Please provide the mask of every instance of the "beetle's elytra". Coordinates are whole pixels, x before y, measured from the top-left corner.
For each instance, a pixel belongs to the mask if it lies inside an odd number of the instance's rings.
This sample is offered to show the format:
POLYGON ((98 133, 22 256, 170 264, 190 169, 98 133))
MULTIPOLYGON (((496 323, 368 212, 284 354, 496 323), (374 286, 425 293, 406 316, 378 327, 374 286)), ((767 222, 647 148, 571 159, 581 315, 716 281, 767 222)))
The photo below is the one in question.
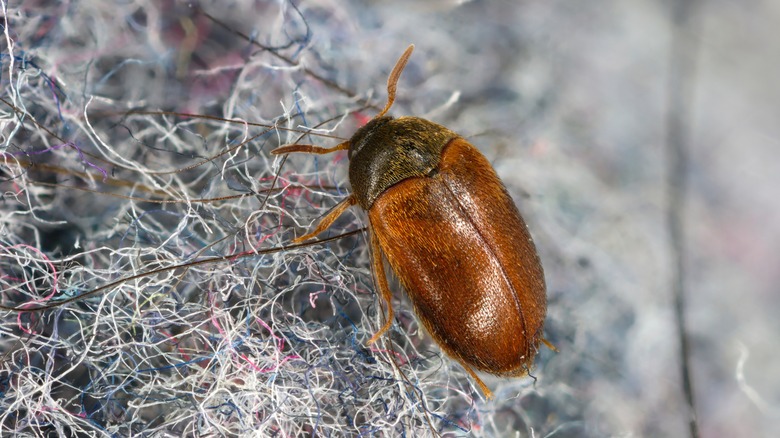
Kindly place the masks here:
POLYGON ((292 152, 326 153, 346 149, 349 155, 349 178, 353 193, 333 209, 314 231, 296 240, 301 241, 315 236, 327 228, 350 206, 356 204, 368 212, 374 273, 388 310, 386 324, 367 342, 372 343, 388 330, 393 320, 392 297, 382 263, 384 256, 410 297, 418 317, 443 350, 462 364, 489 399, 493 395, 473 370, 504 376, 519 376, 529 372, 543 334, 546 311, 546 290, 542 266, 527 227, 506 189, 485 157, 469 142, 442 126, 417 117, 392 118, 384 115, 393 104, 397 81, 413 49, 411 45, 399 60, 388 80, 388 103, 378 115, 355 133, 350 140, 330 149, 307 145, 290 145, 273 150, 274 155, 292 152))

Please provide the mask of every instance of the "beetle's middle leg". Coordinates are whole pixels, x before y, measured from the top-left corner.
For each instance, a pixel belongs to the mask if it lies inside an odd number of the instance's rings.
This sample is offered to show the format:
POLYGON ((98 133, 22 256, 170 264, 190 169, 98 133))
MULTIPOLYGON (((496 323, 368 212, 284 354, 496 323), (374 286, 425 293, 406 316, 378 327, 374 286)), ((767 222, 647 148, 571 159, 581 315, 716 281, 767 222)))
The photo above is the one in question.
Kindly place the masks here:
POLYGON ((388 312, 386 317, 386 321, 382 328, 372 336, 366 344, 370 345, 377 341, 384 333, 388 331, 392 324, 394 317, 394 313, 392 303, 392 293, 389 287, 382 259, 383 255, 377 236, 372 230, 370 233, 371 238, 372 261, 374 274, 377 281, 378 287, 384 300, 387 305, 388 312))
POLYGON ((353 194, 349 196, 338 204, 322 219, 315 230, 303 236, 297 238, 292 241, 295 243, 300 243, 317 236, 317 235, 331 226, 335 220, 343 214, 346 209, 355 204, 357 201, 353 194))

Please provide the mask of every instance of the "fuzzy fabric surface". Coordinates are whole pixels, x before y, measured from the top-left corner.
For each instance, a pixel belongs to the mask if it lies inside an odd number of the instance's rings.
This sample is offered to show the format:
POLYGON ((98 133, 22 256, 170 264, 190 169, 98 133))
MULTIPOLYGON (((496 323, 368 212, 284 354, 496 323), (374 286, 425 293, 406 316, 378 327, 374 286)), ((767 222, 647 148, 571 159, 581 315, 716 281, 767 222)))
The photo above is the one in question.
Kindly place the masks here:
POLYGON ((40 312, 0 310, 0 433, 4 436, 556 436, 688 436, 770 436, 780 428, 779 318, 780 248, 780 124, 778 2, 526 1, 149 1, 42 1, 2 2, 0 49, 0 303, 7 308, 51 307, 40 312), (464 369, 445 355, 420 325, 407 298, 393 278, 395 319, 391 330, 374 346, 365 343, 384 323, 384 306, 372 278, 366 214, 354 206, 314 243, 293 246, 292 240, 311 230, 325 213, 350 194, 347 154, 273 156, 270 150, 294 142, 333 147, 376 114, 385 103, 387 77, 397 58, 411 42, 417 47, 400 79, 393 115, 413 115, 433 120, 466 137, 489 158, 523 214, 540 253, 548 287, 546 337, 560 352, 541 348, 531 378, 483 377, 496 398, 486 401, 464 369))

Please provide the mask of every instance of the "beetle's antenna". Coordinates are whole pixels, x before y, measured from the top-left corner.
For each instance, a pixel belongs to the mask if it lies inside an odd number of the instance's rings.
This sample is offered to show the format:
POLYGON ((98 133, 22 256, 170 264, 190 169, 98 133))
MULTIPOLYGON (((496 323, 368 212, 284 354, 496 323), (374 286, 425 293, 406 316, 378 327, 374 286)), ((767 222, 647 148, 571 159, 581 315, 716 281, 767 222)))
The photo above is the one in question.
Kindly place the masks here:
POLYGON ((402 72, 407 64, 410 57, 414 49, 414 44, 410 44, 408 47, 398 60, 389 77, 387 84, 388 99, 384 108, 375 118, 383 117, 390 109, 395 99, 397 86, 398 81, 402 72))
MULTIPOLYGON (((410 44, 398 60, 388 78, 387 86, 388 98, 387 103, 380 113, 374 117, 377 118, 384 116, 392 106, 395 99, 398 81, 414 49, 414 44, 410 44)), ((299 152, 317 154, 325 154, 341 150, 345 150, 349 149, 349 142, 347 141, 331 148, 327 148, 306 144, 298 144, 283 146, 272 150, 271 154, 276 155, 299 152)))

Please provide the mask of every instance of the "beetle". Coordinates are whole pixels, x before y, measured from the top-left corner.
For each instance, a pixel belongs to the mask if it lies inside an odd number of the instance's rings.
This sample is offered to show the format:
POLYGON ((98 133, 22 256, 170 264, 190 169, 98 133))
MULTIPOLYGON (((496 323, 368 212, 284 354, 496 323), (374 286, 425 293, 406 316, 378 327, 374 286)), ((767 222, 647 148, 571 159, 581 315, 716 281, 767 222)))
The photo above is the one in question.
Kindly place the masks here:
POLYGON ((313 231, 294 240, 299 243, 314 237, 326 229, 351 206, 357 204, 368 213, 372 266, 380 293, 387 306, 387 321, 367 343, 372 344, 390 328, 393 320, 392 296, 383 264, 385 258, 410 298, 419 319, 444 352, 458 361, 474 379, 487 398, 492 398, 492 393, 474 370, 502 376, 523 376, 530 370, 540 342, 550 345, 542 338, 546 309, 546 289, 542 264, 527 227, 512 199, 487 159, 467 140, 445 127, 421 118, 386 116, 395 99, 397 82, 415 46, 410 45, 396 63, 387 81, 388 100, 381 112, 356 132, 349 140, 331 148, 300 144, 283 146, 271 152, 276 155, 298 152, 320 154, 348 150, 351 194, 331 210, 313 231))

